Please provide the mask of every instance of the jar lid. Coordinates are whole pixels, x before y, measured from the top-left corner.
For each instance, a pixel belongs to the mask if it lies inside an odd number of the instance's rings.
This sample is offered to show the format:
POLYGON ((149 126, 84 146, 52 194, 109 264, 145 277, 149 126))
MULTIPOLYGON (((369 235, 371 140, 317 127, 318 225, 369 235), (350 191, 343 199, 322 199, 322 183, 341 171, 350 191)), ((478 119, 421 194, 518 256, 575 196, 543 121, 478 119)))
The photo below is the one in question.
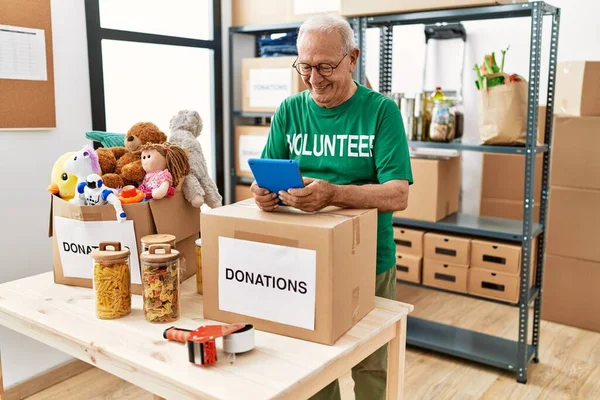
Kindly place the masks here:
POLYGON ((113 261, 124 260, 130 256, 130 249, 126 248, 122 250, 120 242, 101 242, 98 249, 92 251, 91 256, 94 259, 98 261, 113 261), (112 247, 113 250, 107 250, 107 247, 112 247))
POLYGON ((196 239, 195 244, 197 246, 201 247, 202 245, 202 239, 200 238, 198 239, 196 239))
POLYGON ((178 259, 180 254, 177 250, 171 248, 170 244, 154 244, 150 245, 148 251, 144 251, 140 256, 141 260, 147 262, 162 262, 173 261, 178 259))
POLYGON ((173 243, 174 244, 176 240, 176 236, 169 234, 154 234, 150 235, 147 235, 141 238, 141 242, 149 245, 154 244, 169 244, 173 243))

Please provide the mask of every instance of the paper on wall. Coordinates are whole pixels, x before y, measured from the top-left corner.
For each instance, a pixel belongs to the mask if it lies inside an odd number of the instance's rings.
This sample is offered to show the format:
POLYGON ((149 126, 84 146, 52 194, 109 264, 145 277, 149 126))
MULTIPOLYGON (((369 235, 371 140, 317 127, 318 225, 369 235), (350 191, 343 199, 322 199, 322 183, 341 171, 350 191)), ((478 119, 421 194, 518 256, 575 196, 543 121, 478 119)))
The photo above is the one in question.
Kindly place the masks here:
POLYGON ((5 25, 0 25, 0 79, 36 80, 47 81, 47 67, 45 37, 45 31, 41 29, 34 29, 30 28, 5 25))
POLYGON ((93 250, 98 248, 99 242, 116 241, 121 243, 122 248, 129 248, 130 254, 131 283, 141 284, 141 280, 138 255, 137 244, 135 237, 133 221, 127 220, 122 222, 114 221, 82 221, 55 216, 54 221, 55 233, 64 276, 89 279, 93 279, 93 260, 90 254, 93 250))
POLYGON ((264 107, 277 108, 283 100, 292 94, 292 74, 293 70, 290 64, 290 68, 268 68, 250 69, 248 82, 249 88, 249 102, 250 106, 255 108, 264 107))
POLYGON ((316 251, 229 238, 219 237, 219 309, 311 330, 315 328, 316 268, 316 251))
POLYGON ((339 11, 341 10, 341 0, 294 0, 294 15, 305 14, 312 14, 339 11))
POLYGON ((239 148, 238 153, 239 167, 241 171, 252 172, 248 164, 248 160, 252 158, 260 158, 262 151, 266 144, 267 140, 267 135, 241 135, 239 138, 239 148))

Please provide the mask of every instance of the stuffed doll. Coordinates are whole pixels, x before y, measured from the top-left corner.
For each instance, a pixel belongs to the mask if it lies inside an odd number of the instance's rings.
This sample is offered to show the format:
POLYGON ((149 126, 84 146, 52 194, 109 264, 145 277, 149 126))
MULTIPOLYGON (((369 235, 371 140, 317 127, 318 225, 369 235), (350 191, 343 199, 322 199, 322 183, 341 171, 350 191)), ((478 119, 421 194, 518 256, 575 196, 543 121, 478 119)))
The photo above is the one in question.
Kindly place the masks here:
POLYGON ((146 174, 138 188, 140 190, 146 194, 146 199, 160 199, 173 196, 177 187, 184 177, 189 173, 190 169, 189 161, 187 153, 184 149, 177 145, 167 142, 163 144, 148 144, 142 145, 140 149, 141 163, 146 174))
MULTIPOLYGON (((74 153, 63 163, 63 168, 66 173, 75 176, 77 179, 77 186, 81 183, 86 181, 87 176, 91 174, 100 174, 101 171, 97 153, 91 145, 85 145, 82 150, 74 153)), ((73 198, 69 201, 77 204, 77 198, 73 198)))
POLYGON ((67 152, 58 158, 53 165, 51 173, 51 181, 47 191, 61 198, 66 201, 69 201, 74 198, 76 193, 77 179, 75 175, 68 174, 64 169, 65 162, 73 156, 73 152, 67 152))
POLYGON ((184 178, 182 189, 185 199, 195 207, 200 208, 205 202, 210 208, 215 208, 222 205, 222 197, 219 193, 217 187, 209 175, 203 151, 198 139, 203 126, 200 116, 196 111, 186 110, 182 110, 170 120, 170 129, 169 142, 177 144, 187 150, 189 155, 190 173, 184 178))

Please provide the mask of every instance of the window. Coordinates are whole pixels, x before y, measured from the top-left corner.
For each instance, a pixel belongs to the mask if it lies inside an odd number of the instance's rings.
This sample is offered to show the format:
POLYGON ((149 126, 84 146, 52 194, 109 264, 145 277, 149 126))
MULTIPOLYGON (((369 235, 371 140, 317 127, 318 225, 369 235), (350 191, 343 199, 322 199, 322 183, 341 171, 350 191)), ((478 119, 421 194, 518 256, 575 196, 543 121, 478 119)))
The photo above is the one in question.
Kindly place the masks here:
POLYGON ((224 193, 222 91, 222 68, 220 0, 95 0, 86 2, 86 11, 93 126, 94 130, 125 133, 136 122, 147 121, 155 123, 164 133, 169 134, 169 121, 179 110, 188 109, 198 111, 203 120, 203 129, 199 139, 203 149, 210 175, 216 182, 220 192, 224 193))

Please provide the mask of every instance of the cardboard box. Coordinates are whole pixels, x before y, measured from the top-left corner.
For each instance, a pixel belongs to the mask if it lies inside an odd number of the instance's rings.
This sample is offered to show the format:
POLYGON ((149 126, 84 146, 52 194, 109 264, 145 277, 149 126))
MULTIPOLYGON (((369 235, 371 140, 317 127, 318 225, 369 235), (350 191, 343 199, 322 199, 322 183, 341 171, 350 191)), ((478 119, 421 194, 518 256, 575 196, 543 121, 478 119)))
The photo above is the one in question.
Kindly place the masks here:
POLYGON ((237 184, 235 188, 235 202, 239 202, 248 199, 253 198, 253 194, 250 190, 250 186, 248 185, 241 184, 237 184))
POLYGON ((429 232, 424 235, 424 257, 428 259, 461 266, 469 266, 471 246, 471 239, 457 236, 438 234, 429 232))
POLYGON ((235 126, 235 161, 236 175, 246 177, 253 178, 253 175, 247 161, 252 158, 260 158, 263 150, 267 142, 270 126, 235 126))
POLYGON ((276 212, 261 212, 252 200, 209 210, 201 215, 203 254, 204 318, 231 323, 243 321, 254 325, 256 329, 324 344, 332 344, 374 308, 376 261, 377 211, 328 208, 315 214, 283 209, 276 212))
MULTIPOLYGON (((480 202, 480 215, 490 217, 502 218, 523 221, 523 201, 517 201, 488 198, 482 198, 480 202)), ((534 206, 534 222, 539 223, 540 204, 536 203, 534 206)))
POLYGON ((285 98, 302 91, 306 89, 301 76, 292 66, 296 58, 295 56, 283 56, 281 57, 269 57, 247 58, 242 59, 242 110, 246 112, 275 112, 277 108, 285 98))
POLYGON ((278 24, 303 21, 317 13, 326 13, 335 15, 339 15, 339 2, 331 1, 309 0, 232 0, 232 26, 253 25, 278 24))
POLYGON ((477 268, 503 272, 503 273, 518 274, 521 267, 521 246, 517 245, 491 241, 473 240, 471 243, 471 254, 470 267, 477 268))
POLYGON ((470 267, 468 273, 469 277, 468 282, 468 293, 474 295, 512 303, 517 303, 519 299, 519 275, 515 274, 506 273, 498 271, 470 267))
POLYGON ((394 240, 396 244, 397 253, 409 255, 413 255, 419 257, 423 257, 423 243, 424 231, 411 229, 407 229, 403 227, 393 226, 394 240))
POLYGON ((468 267, 450 264, 428 259, 424 259, 423 264, 423 284, 429 286, 436 287, 457 292, 467 293, 468 267))
MULTIPOLYGON (((523 201, 524 186, 525 178, 525 155, 484 153, 483 158, 481 194, 481 198, 518 201, 523 201)), ((536 158, 534 180, 534 202, 538 204, 541 200, 542 177, 543 167, 543 154, 539 154, 536 158)))
POLYGON ((551 187, 550 194, 548 225, 548 231, 546 249, 547 253, 568 257, 578 258, 591 261, 600 262, 600 191, 594 190, 551 187))
POLYGON ((421 283, 422 257, 411 255, 396 253, 396 275, 397 279, 417 283, 421 283))
POLYGON ((578 116, 600 116, 600 93, 598 89, 600 86, 600 62, 582 61, 575 61, 571 62, 562 62, 557 64, 555 99, 554 113, 559 114, 578 116))
POLYGON ((600 292, 597 287, 600 280, 600 263, 593 262, 547 254, 544 272, 544 288, 542 302, 542 319, 593 331, 600 332, 600 292))
POLYGON ((49 236, 53 238, 53 255, 54 279, 55 283, 92 288, 92 260, 89 254, 102 241, 118 241, 129 247, 132 253, 130 264, 132 279, 132 293, 141 295, 141 287, 139 257, 141 253, 141 237, 152 234, 173 234, 176 238, 176 249, 182 253, 181 264, 183 279, 187 279, 196 273, 195 262, 195 240, 199 237, 200 225, 200 211, 185 200, 181 192, 177 192, 174 197, 134 204, 122 205, 128 220, 122 223, 116 222, 115 208, 111 205, 93 206, 82 206, 71 204, 55 196, 51 196, 51 206, 49 224, 49 236))
POLYGON ((427 10, 481 6, 485 6, 501 4, 519 3, 526 2, 526 0, 405 0, 401 1, 393 0, 373 0, 369 1, 359 0, 341 0, 341 15, 348 17, 357 16, 364 16, 382 14, 389 14, 411 12, 423 10, 427 10))
POLYGON ((458 211, 460 191, 460 157, 453 157, 449 159, 429 159, 411 158, 413 177, 415 183, 410 186, 407 210, 393 213, 395 217, 436 222, 458 211))
POLYGON ((550 184, 554 186, 560 186, 587 189, 600 189, 600 117, 556 117, 554 123, 554 132, 552 150, 550 184))

